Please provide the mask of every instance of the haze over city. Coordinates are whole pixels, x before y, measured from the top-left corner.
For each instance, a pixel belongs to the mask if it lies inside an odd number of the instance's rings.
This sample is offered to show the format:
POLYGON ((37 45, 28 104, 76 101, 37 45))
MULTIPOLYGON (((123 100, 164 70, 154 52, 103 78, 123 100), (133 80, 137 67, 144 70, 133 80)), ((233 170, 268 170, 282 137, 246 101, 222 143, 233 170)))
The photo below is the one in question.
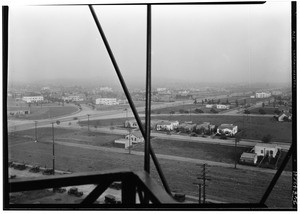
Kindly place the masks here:
MULTIPOLYGON (((212 83, 221 82, 244 82, 250 84, 258 82, 279 83, 286 83, 290 82, 291 71, 290 66, 290 6, 288 2, 268 2, 263 5, 221 6, 212 7, 208 6, 186 6, 182 7, 174 6, 169 7, 159 6, 153 7, 152 40, 152 69, 153 83, 159 82, 208 82, 212 83)), ((21 81, 25 82, 58 79, 96 80, 110 82, 116 82, 117 78, 105 48, 87 7, 16 7, 11 11, 9 35, 9 77, 10 81, 21 81)), ((114 7, 106 6, 96 6, 95 8, 124 77, 129 82, 145 82, 146 58, 146 8, 141 6, 114 7)))
POLYGON ((8 83, 4 97, 4 136, 3 141, 7 154, 4 158, 5 198, 7 208, 37 208, 36 204, 53 209, 66 205, 70 208, 89 207, 99 209, 151 204, 152 209, 157 206, 185 208, 191 205, 197 209, 210 208, 225 208, 274 209, 297 210, 297 178, 295 142, 296 114, 294 95, 296 70, 295 39, 290 36, 295 33, 296 3, 284 2, 233 2, 210 4, 201 1, 196 4, 181 2, 177 5, 166 3, 138 3, 144 6, 123 5, 113 6, 80 5, 72 6, 2 6, 3 24, 4 59, 3 73, 8 75, 8 83), (102 26, 125 81, 128 90, 124 90, 124 81, 120 81, 102 40, 103 35, 99 22, 102 26), (151 66, 152 77, 146 76, 146 61, 151 66), (147 33, 152 22, 152 39, 147 33), (145 49, 148 43, 152 44, 150 51, 145 49))

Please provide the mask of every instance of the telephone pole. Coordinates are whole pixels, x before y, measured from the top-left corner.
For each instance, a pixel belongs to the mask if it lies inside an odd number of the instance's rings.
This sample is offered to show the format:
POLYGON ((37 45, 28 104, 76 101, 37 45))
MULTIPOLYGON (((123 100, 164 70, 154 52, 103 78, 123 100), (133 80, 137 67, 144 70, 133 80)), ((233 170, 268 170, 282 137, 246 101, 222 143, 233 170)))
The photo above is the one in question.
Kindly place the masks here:
POLYGON ((37 131, 37 121, 33 121, 35 122, 35 142, 38 142, 37 131))
POLYGON ((53 144, 53 175, 55 175, 55 149, 54 134, 54 122, 52 122, 52 130, 53 144))
POLYGON ((87 113, 88 119, 88 132, 90 132, 89 125, 89 119, 90 115, 88 114, 87 113))
MULTIPOLYGON (((199 194, 201 195, 201 185, 203 189, 203 205, 206 201, 206 181, 210 181, 211 179, 207 176, 206 172, 207 174, 206 168, 206 164, 203 164, 202 167, 202 171, 200 175, 201 176, 196 178, 201 180, 200 181, 198 184, 199 186, 199 194)), ((199 203, 201 203, 201 197, 200 195, 199 198, 199 203)))

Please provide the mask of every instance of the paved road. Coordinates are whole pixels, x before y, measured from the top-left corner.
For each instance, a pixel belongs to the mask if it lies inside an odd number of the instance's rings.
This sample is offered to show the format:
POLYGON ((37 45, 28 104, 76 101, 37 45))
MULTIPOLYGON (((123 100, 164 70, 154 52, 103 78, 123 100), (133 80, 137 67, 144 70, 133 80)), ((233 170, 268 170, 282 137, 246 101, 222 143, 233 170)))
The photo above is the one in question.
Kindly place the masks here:
MULTIPOLYGON (((203 164, 205 163, 212 166, 218 166, 223 167, 232 168, 235 166, 232 164, 212 161, 197 159, 189 158, 177 156, 168 155, 160 154, 156 154, 157 158, 169 160, 173 160, 178 161, 187 162, 195 164, 203 164)), ((85 149, 107 152, 109 152, 127 154, 129 153, 129 151, 124 149, 116 148, 103 147, 84 144, 73 143, 60 141, 55 141, 55 143, 60 145, 85 149)), ((265 172, 275 174, 276 170, 261 168, 242 165, 237 165, 237 169, 242 169, 254 171, 265 172)), ((132 155, 144 156, 144 152, 130 150, 132 155)), ((292 172, 287 172, 285 171, 281 174, 284 175, 290 176, 292 172)))

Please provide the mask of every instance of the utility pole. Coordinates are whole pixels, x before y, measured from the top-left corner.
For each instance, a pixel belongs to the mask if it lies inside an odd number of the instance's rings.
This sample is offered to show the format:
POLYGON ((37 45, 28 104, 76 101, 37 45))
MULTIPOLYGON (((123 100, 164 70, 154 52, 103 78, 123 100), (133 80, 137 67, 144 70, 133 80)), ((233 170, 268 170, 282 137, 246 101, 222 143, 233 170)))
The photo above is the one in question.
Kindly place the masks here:
POLYGON ((37 121, 33 121, 35 122, 35 142, 38 142, 37 131, 37 121))
POLYGON ((199 200, 199 204, 201 204, 201 191, 202 185, 199 181, 199 183, 192 183, 198 186, 198 188, 199 194, 198 192, 199 200))
POLYGON ((236 153, 237 142, 238 140, 239 139, 235 138, 235 158, 234 156, 235 162, 235 167, 234 168, 236 169, 237 162, 236 153))
POLYGON ((89 125, 89 116, 91 115, 87 114, 88 118, 88 132, 90 132, 89 125))
POLYGON ((52 130, 53 144, 53 175, 55 175, 55 149, 54 134, 54 122, 52 122, 52 130))
POLYGON ((211 180, 208 176, 207 178, 206 171, 206 164, 203 164, 202 167, 203 167, 202 171, 202 175, 199 176, 201 177, 197 177, 197 179, 201 179, 202 180, 203 192, 203 203, 205 203, 206 199, 206 181, 210 181, 211 180))

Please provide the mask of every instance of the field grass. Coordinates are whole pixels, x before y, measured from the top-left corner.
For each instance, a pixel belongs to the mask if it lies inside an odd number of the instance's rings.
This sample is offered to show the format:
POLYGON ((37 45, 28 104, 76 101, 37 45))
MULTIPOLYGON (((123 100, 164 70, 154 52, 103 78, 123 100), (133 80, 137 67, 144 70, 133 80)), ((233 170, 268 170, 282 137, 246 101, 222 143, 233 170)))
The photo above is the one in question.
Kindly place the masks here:
POLYGON ((278 110, 278 108, 270 107, 263 107, 265 108, 259 107, 261 108, 255 108, 250 110, 250 113, 253 114, 260 114, 259 109, 263 109, 264 110, 266 114, 272 115, 276 115, 274 111, 277 110, 278 110))
POLYGON ((23 115, 18 118, 19 119, 24 119, 37 120, 44 119, 53 118, 70 114, 74 113, 79 110, 78 109, 78 108, 74 106, 43 106, 42 108, 39 106, 31 106, 31 114, 27 115, 23 115))
POLYGON ((210 108, 206 108, 205 105, 203 105, 199 103, 195 104, 187 104, 176 106, 169 107, 157 109, 158 110, 153 110, 152 113, 157 114, 170 114, 171 111, 175 112, 175 114, 181 113, 180 112, 180 110, 189 111, 187 112, 195 113, 195 109, 200 109, 205 113, 211 113, 210 110, 211 110, 210 108))
MULTIPOLYGON (((192 142, 184 142, 177 140, 169 140, 156 138, 151 141, 151 145, 156 152, 162 154, 193 158, 197 159, 201 159, 219 162, 228 163, 234 163, 235 152, 234 147, 220 145, 212 144, 207 144, 192 142)), ((244 147, 237 147, 237 158, 239 158, 242 153, 248 149, 244 147)), ((140 144, 136 146, 135 145, 134 150, 143 151, 144 149, 144 144, 140 144)))
MULTIPOLYGON (((273 141, 290 142, 292 141, 292 123, 283 123, 277 122, 274 118, 270 117, 261 117, 241 116, 219 115, 193 115, 192 118, 193 123, 197 123, 197 124, 205 122, 209 122, 218 126, 224 123, 233 124, 237 125, 239 130, 245 130, 243 138, 248 139, 261 140, 263 136, 270 134, 273 141)), ((189 121, 191 116, 185 115, 174 115, 172 116, 157 116, 152 119, 166 119, 177 120, 180 122, 189 121)))
MULTIPOLYGON (((216 167, 208 166, 208 175, 212 180, 208 182, 207 191, 207 197, 213 199, 231 203, 257 203, 261 198, 274 174, 239 169, 216 167)), ((56 145, 56 169, 65 170, 69 170, 73 172, 78 172, 107 170, 117 168, 128 168, 136 171, 143 170, 143 156, 139 156, 127 154, 110 153, 86 149, 56 145)), ((182 192, 190 195, 197 196, 198 188, 192 183, 197 181, 196 177, 201 171, 201 167, 196 165, 185 162, 167 160, 163 159, 159 159, 161 167, 172 191, 182 192)), ((24 141, 24 143, 11 147, 9 153, 9 159, 15 161, 41 165, 41 166, 52 167, 52 145, 49 143, 33 143, 24 141)), ((268 206, 274 208, 290 208, 291 176, 281 176, 267 202, 268 206)), ((150 175, 160 183, 154 164, 151 161, 151 168, 150 175)))

